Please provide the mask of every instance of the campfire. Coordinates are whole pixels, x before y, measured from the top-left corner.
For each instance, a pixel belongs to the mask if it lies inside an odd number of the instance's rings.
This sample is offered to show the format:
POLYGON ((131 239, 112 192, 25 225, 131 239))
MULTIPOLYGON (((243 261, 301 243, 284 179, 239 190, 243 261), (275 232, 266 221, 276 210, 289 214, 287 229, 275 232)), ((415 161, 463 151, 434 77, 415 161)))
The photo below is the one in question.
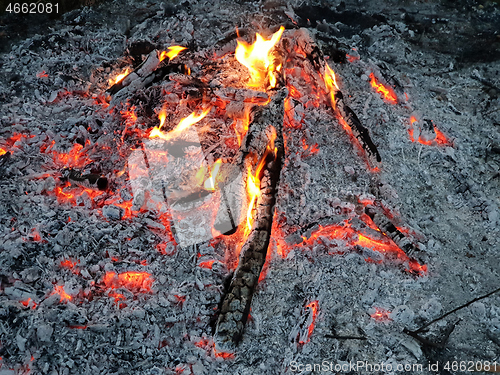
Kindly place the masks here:
MULTIPOLYGON (((412 366, 455 360, 439 352, 455 335, 463 339, 469 331, 456 323, 425 336, 427 326, 463 309, 488 328, 482 354, 470 352, 475 361, 493 363, 499 312, 495 305, 492 289, 472 272, 485 272, 479 263, 460 277, 470 277, 473 294, 464 298, 443 298, 438 281, 453 262, 447 245, 458 239, 469 242, 459 264, 480 260, 473 243, 485 243, 481 254, 488 260, 497 241, 498 203, 477 186, 467 166, 472 157, 462 138, 465 130, 455 130, 438 111, 427 107, 424 90, 417 82, 427 75, 401 71, 400 65, 375 59, 356 34, 345 34, 342 43, 328 35, 332 30, 347 31, 349 11, 336 10, 337 23, 317 19, 316 7, 289 7, 271 15, 269 19, 200 40, 190 17, 171 18, 164 3, 160 12, 132 29, 139 35, 154 26, 157 37, 127 40, 126 51, 106 60, 93 52, 87 77, 74 65, 73 72, 57 71, 57 61, 32 66, 33 94, 38 108, 18 97, 6 106, 0 143, 0 171, 4 209, 0 298, 0 373, 125 373, 178 374, 238 373, 256 365, 261 373, 293 373, 299 364, 321 363, 326 350, 336 349, 327 362, 333 366, 357 361, 412 366), (477 239, 444 219, 452 207, 470 220, 471 228, 488 227, 477 239), (170 19, 161 28, 160 16, 170 19), (182 38, 165 37, 174 31, 182 38)), ((376 17, 357 12, 373 35, 394 35, 376 17)), ((491 164, 478 166, 483 174, 498 169, 497 146, 487 145, 491 164)), ((91 49, 77 20, 71 35, 85 52, 91 49)), ((454 107, 450 99, 447 109, 462 117, 466 109, 454 107)), ((485 85, 485 79, 476 70, 472 79, 485 85)), ((456 283, 446 278, 448 289, 456 283)))

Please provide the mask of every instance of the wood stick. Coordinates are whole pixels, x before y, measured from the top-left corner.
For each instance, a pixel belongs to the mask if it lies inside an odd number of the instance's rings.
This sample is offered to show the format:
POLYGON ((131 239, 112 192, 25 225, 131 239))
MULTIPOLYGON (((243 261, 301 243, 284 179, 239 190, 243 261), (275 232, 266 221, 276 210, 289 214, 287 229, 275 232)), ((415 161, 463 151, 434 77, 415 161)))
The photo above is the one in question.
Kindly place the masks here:
POLYGON ((411 332, 412 333, 420 333, 422 332, 428 327, 434 323, 445 318, 446 317, 464 308, 469 306, 475 302, 486 298, 496 293, 500 292, 500 288, 497 289, 485 295, 476 298, 450 311, 427 323, 415 331, 409 331, 405 333, 407 333, 411 332))

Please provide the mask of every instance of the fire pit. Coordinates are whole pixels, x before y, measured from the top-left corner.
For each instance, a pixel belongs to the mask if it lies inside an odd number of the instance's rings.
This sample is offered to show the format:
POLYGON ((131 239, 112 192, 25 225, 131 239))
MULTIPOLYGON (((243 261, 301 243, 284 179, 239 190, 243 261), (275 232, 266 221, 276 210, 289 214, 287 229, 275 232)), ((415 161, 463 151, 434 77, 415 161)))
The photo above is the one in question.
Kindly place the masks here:
POLYGON ((396 11, 383 1, 360 6, 345 2, 330 5, 262 4, 232 4, 207 10, 202 3, 134 3, 125 11, 112 2, 75 10, 55 21, 50 32, 12 41, 12 50, 2 55, 0 159, 0 218, 4 235, 0 242, 0 374, 40 374, 385 373, 458 373, 471 366, 476 371, 500 371, 499 347, 500 317, 498 290, 499 169, 498 36, 491 30, 500 16, 497 5, 464 5, 464 16, 443 4, 408 4, 396 11), (447 46, 442 35, 465 21, 470 28, 455 37, 456 50, 447 46), (111 11, 117 24, 109 28, 101 25, 111 11), (479 31, 477 46, 463 49, 479 31), (483 42, 495 51, 483 56, 483 42))

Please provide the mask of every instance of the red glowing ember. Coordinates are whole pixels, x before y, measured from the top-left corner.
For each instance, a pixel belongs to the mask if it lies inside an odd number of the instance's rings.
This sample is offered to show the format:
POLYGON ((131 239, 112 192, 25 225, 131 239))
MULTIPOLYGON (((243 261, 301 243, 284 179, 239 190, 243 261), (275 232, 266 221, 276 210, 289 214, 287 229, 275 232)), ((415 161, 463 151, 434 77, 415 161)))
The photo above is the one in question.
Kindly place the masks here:
POLYGON ((309 323, 307 340, 305 342, 301 340, 300 339, 299 343, 302 344, 308 343, 313 332, 315 326, 315 322, 318 314, 319 304, 319 303, 316 299, 305 306, 305 310, 306 308, 308 315, 309 313, 307 322, 309 323))
POLYGON ((194 345, 198 347, 206 350, 209 356, 211 352, 217 358, 221 358, 225 360, 230 359, 234 359, 235 357, 234 353, 228 352, 219 351, 215 349, 215 343, 210 339, 205 338, 201 338, 201 339, 195 342, 194 341, 194 345))
POLYGON ((203 268, 212 269, 213 265, 215 262, 215 260, 211 260, 207 261, 204 261, 200 263, 199 262, 199 267, 203 268))
POLYGON ((58 294, 60 297, 60 301, 61 303, 65 301, 71 301, 73 297, 66 293, 63 286, 59 285, 58 285, 56 286, 55 286, 53 291, 51 294, 51 295, 58 294))
MULTIPOLYGON (((17 148, 15 147, 17 142, 28 137, 28 136, 20 133, 14 133, 11 137, 5 140, 0 140, 0 145, 2 145, 0 148, 0 156, 6 154, 7 152, 16 150, 17 148)), ((31 135, 29 137, 33 139, 34 135, 31 135)))
POLYGON ((390 318, 390 314, 391 312, 382 308, 375 307, 375 312, 370 315, 372 318, 379 322, 387 322, 393 320, 390 318))
MULTIPOLYGON (((402 249, 399 248, 393 241, 388 238, 374 238, 370 237, 366 234, 357 233, 348 222, 343 226, 335 225, 319 226, 319 228, 313 232, 309 238, 303 237, 303 242, 298 246, 311 246, 321 237, 332 239, 346 240, 352 247, 358 245, 366 248, 370 248, 381 253, 390 253, 398 259, 404 262, 408 262, 409 266, 408 272, 412 273, 419 276, 424 276, 427 270, 426 265, 421 265, 416 261, 409 259, 402 249)), ((366 259, 367 261, 371 261, 371 259, 366 259)))
POLYGON ((103 280, 106 287, 113 289, 120 288, 122 287, 131 290, 139 290, 143 289, 150 292, 153 281, 154 281, 150 273, 144 272, 129 271, 118 274, 114 272, 107 272, 105 275, 103 280))
MULTIPOLYGON (((448 139, 436 126, 433 121, 432 124, 435 134, 436 134, 435 139, 431 140, 427 140, 420 136, 419 135, 418 141, 419 143, 430 146, 435 145, 448 146, 452 146, 452 142, 448 140, 448 139)), ((410 119, 411 126, 408 129, 409 135, 412 142, 415 142, 414 135, 414 129, 413 124, 419 121, 415 116, 411 116, 410 119)))
POLYGON ((28 300, 20 301, 20 302, 23 306, 28 307, 32 308, 30 309, 35 309, 37 307, 37 303, 36 303, 30 298, 26 299, 28 300))
MULTIPOLYGON (((84 150, 84 146, 78 143, 74 144, 71 150, 66 153, 60 152, 53 150, 54 144, 55 146, 55 141, 53 141, 49 146, 45 146, 40 149, 41 153, 51 153, 53 158, 53 162, 60 167, 68 167, 79 168, 83 167, 88 164, 92 161, 86 154, 86 150, 84 150)), ((87 140, 86 147, 90 145, 90 141, 87 140)))
POLYGON ((387 86, 387 87, 377 81, 375 77, 374 73, 370 73, 370 79, 371 79, 370 83, 372 87, 377 91, 375 92, 382 94, 383 98, 387 101, 392 104, 397 104, 398 101, 397 96, 392 88, 387 86))

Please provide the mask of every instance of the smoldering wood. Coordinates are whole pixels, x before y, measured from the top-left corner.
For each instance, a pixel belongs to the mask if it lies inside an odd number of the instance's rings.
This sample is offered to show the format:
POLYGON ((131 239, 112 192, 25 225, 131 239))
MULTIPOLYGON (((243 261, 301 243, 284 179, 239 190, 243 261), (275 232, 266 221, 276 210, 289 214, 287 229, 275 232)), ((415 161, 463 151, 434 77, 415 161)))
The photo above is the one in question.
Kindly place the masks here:
POLYGON ((252 123, 247 135, 251 134, 255 136, 247 136, 245 144, 246 148, 245 153, 253 152, 264 153, 269 141, 264 144, 264 150, 260 150, 263 144, 261 135, 265 135, 270 120, 276 130, 276 138, 274 142, 276 149, 276 154, 272 153, 267 154, 260 187, 261 194, 257 199, 253 225, 250 234, 241 249, 239 262, 221 306, 215 332, 214 339, 217 351, 230 351, 234 349, 242 337, 250 309, 252 297, 257 284, 263 266, 265 262, 270 239, 274 208, 284 149, 282 126, 284 114, 283 102, 288 93, 287 89, 281 89, 273 96, 269 105, 258 109, 260 114, 254 118, 256 122, 252 123))
POLYGON ((82 172, 72 168, 66 168, 60 173, 62 174, 61 179, 63 181, 68 181, 76 184, 80 186, 90 188, 97 189, 103 191, 108 188, 109 184, 107 177, 92 173, 88 174, 83 174, 82 172))
POLYGON ((112 106, 125 100, 139 90, 146 88, 155 83, 165 79, 168 75, 176 73, 185 74, 189 74, 190 70, 185 64, 179 63, 171 63, 167 58, 160 62, 159 57, 160 52, 157 50, 153 50, 139 67, 134 71, 129 74, 119 82, 110 87, 107 91, 107 93, 113 96, 111 102, 112 106))
POLYGON ((382 209, 374 205, 367 205, 365 208, 365 212, 372 220, 375 225, 379 228, 381 232, 395 242, 402 251, 411 259, 415 259, 421 264, 427 263, 428 257, 426 253, 422 251, 405 236, 383 212, 382 209))

